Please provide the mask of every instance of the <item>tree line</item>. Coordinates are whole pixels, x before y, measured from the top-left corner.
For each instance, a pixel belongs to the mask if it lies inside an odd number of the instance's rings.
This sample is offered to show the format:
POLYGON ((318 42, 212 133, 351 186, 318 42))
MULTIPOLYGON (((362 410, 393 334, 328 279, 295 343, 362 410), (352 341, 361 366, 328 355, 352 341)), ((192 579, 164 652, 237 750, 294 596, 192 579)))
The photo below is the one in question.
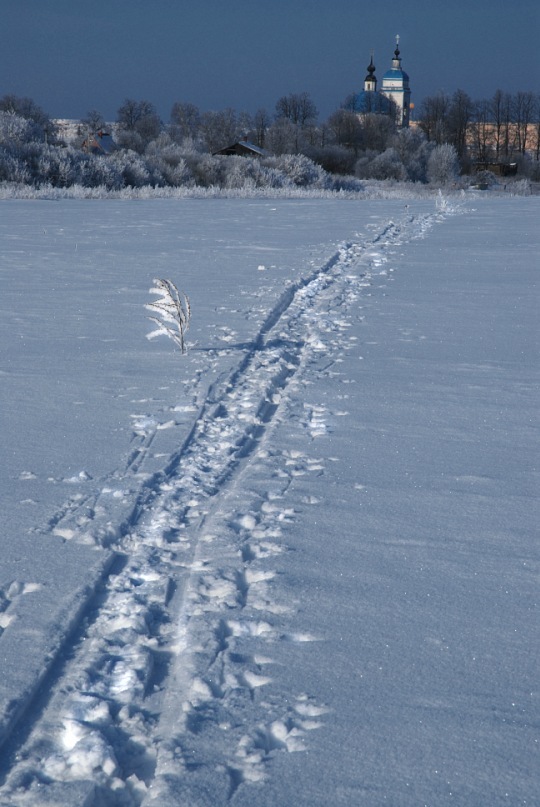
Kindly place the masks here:
POLYGON ((117 149, 107 157, 84 152, 81 147, 89 134, 112 128, 98 111, 91 110, 80 123, 76 142, 64 142, 55 123, 33 100, 10 95, 0 98, 0 181, 65 186, 75 184, 113 189, 143 185, 244 187, 285 187, 289 184, 333 188, 358 187, 358 180, 369 179, 441 183, 455 181, 460 173, 468 172, 474 162, 486 163, 512 160, 518 162, 521 174, 540 180, 540 96, 523 92, 512 94, 497 91, 491 99, 475 102, 463 91, 458 89, 451 97, 443 93, 424 99, 419 108, 418 123, 405 130, 397 127, 395 109, 391 103, 385 111, 359 115, 350 97, 322 123, 318 119, 318 111, 308 93, 293 93, 277 99, 273 115, 261 108, 253 115, 234 110, 202 111, 192 103, 178 101, 172 106, 169 123, 164 124, 151 101, 128 99, 119 107, 112 129, 117 149), (249 141, 263 151, 258 160, 215 157, 217 151, 237 141, 249 141))
POLYGON ((473 159, 483 162, 509 160, 530 156, 536 163, 540 158, 540 96, 530 92, 519 91, 513 94, 496 91, 492 98, 475 101, 464 91, 458 89, 452 96, 441 92, 424 100, 420 108, 419 126, 429 139, 438 143, 446 142, 454 146, 460 159, 466 163, 473 159))

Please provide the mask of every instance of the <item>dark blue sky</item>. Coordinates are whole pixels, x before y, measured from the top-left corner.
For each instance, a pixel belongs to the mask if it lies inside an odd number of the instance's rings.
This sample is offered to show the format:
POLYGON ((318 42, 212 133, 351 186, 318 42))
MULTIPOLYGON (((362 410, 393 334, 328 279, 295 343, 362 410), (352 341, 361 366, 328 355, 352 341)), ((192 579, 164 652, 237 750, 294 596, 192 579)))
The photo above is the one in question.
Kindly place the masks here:
POLYGON ((0 7, 0 96, 9 93, 31 97, 53 117, 78 118, 95 108, 111 121, 126 97, 152 101, 166 122, 174 101, 191 101, 203 110, 231 107, 252 113, 262 106, 273 114, 277 98, 292 92, 308 91, 323 119, 333 112, 350 92, 361 90, 372 48, 379 80, 390 65, 396 34, 400 34, 403 67, 410 75, 413 101, 418 105, 424 97, 442 90, 450 93, 461 87, 475 99, 490 97, 496 89, 540 92, 539 46, 540 40, 540 0, 355 0, 2 0, 0 7))

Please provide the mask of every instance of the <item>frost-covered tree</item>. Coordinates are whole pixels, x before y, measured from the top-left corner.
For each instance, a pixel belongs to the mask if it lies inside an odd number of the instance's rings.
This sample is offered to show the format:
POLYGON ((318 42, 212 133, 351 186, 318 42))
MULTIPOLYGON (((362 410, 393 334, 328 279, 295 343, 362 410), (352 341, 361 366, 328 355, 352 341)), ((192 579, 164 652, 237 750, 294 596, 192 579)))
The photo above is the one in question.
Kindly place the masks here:
POLYGON ((12 94, 6 94, 0 100, 0 112, 4 112, 12 114, 25 119, 34 123, 33 135, 35 140, 54 142, 56 135, 56 128, 47 114, 31 99, 27 97, 19 97, 12 94))
POLYGON ((152 175, 148 165, 141 155, 131 150, 125 149, 113 152, 108 158, 121 175, 125 186, 132 187, 141 187, 152 184, 152 175))
POLYGON ((455 147, 449 144, 441 144, 434 148, 429 157, 427 167, 427 178, 430 183, 439 186, 446 185, 455 181, 459 175, 459 163, 457 153, 455 147))
POLYGON ((162 132, 159 137, 148 145, 145 154, 145 161, 155 179, 159 176, 161 184, 177 187, 192 184, 192 174, 186 161, 184 149, 171 138, 169 134, 162 132))
POLYGON ((4 148, 0 144, 0 181, 22 184, 32 184, 33 178, 30 168, 27 162, 20 154, 14 153, 9 150, 4 148))
POLYGON ((288 154, 280 157, 276 163, 294 185, 301 187, 327 187, 328 183, 328 176, 321 166, 317 165, 305 155, 299 154, 288 154))
POLYGON ((24 144, 42 140, 42 133, 38 126, 31 120, 22 117, 14 113, 10 112, 0 111, 0 143, 12 149, 21 147, 24 144))
POLYGON ((392 142, 392 146, 398 154, 401 161, 406 170, 408 180, 415 182, 427 182, 427 163, 432 150, 436 145, 433 143, 429 143, 423 132, 416 128, 404 128, 398 130, 392 142))
POLYGON ((403 164, 397 151, 393 148, 388 148, 382 153, 377 155, 366 164, 363 164, 358 170, 356 175, 360 178, 371 178, 379 180, 386 180, 390 179, 394 180, 403 181, 407 180, 407 172, 403 164))

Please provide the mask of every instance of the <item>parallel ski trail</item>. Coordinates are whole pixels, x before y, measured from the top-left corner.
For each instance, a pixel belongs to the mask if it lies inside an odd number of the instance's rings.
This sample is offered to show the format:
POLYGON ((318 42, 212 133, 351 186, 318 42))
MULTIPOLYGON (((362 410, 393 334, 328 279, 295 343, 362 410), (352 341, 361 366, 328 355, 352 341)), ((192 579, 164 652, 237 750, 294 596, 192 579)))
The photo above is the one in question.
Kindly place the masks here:
MULTIPOLYGON (((250 637, 271 642, 276 636, 276 622, 282 621, 281 637, 298 643, 319 638, 294 633, 294 615, 275 598, 271 559, 281 551, 280 522, 295 517, 279 506, 295 473, 319 472, 321 464, 306 457, 282 457, 283 471, 269 478, 265 463, 271 451, 271 428, 309 362, 328 353, 327 333, 333 332, 333 345, 346 344, 347 315, 391 247, 423 235, 442 215, 432 214, 389 223, 369 241, 344 244, 326 264, 285 289, 236 367, 207 391, 184 443, 162 469, 149 475, 130 508, 115 525, 103 501, 92 501, 92 514, 104 511, 104 518, 84 517, 73 507, 50 524, 56 531, 81 529, 98 543, 111 544, 119 552, 124 568, 110 576, 102 593, 86 615, 87 627, 60 679, 54 682, 49 705, 34 727, 2 790, 15 804, 24 804, 29 782, 33 782, 33 804, 38 804, 36 787, 42 782, 57 788, 79 786, 96 795, 100 804, 139 805, 166 799, 169 776, 189 775, 184 738, 189 737, 191 763, 198 753, 197 770, 211 765, 218 771, 219 789, 229 800, 242 784, 264 780, 270 752, 303 750, 309 731, 319 727, 326 708, 301 692, 291 707, 276 702, 262 715, 255 695, 271 680, 265 672, 266 660, 259 655, 241 657, 235 647, 250 637), (223 758, 219 726, 227 722, 240 702, 249 724, 236 733, 228 758, 223 758), (244 478, 248 472, 266 480, 266 496, 250 504, 244 478), (196 740, 204 725, 204 742, 196 740)), ((144 455, 153 438, 151 434, 135 449, 122 475, 134 478, 144 466, 144 455)), ((319 412, 307 411, 307 425, 314 436, 324 425, 319 412)))

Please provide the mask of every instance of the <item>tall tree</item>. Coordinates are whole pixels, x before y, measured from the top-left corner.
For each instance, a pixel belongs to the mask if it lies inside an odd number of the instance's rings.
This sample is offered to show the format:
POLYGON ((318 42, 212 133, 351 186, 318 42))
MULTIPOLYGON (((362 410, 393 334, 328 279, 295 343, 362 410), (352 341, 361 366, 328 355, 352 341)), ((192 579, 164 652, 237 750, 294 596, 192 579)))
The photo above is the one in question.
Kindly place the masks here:
POLYGON ((270 125, 270 117, 268 113, 265 109, 260 108, 256 112, 253 119, 253 127, 255 144, 261 148, 264 148, 267 131, 270 125))
POLYGON ((486 162, 490 160, 495 142, 495 130, 491 115, 491 105, 490 101, 483 99, 475 103, 473 109, 471 125, 470 124, 472 150, 476 159, 482 162, 486 162))
POLYGON ((133 99, 126 99, 123 105, 118 109, 117 118, 119 130, 118 140, 120 144, 135 151, 142 153, 149 142, 159 136, 162 127, 160 119, 153 104, 146 100, 137 101, 133 99))
POLYGON ((446 142, 447 138, 447 119, 450 100, 447 94, 440 92, 436 95, 427 97, 423 101, 420 108, 420 113, 419 126, 426 135, 429 141, 433 141, 439 144, 446 142))
POLYGON ((387 115, 382 115, 374 113, 363 115, 362 127, 363 135, 363 147, 367 149, 382 152, 389 148, 396 132, 396 127, 395 120, 387 115))
POLYGON ((363 131, 361 122, 358 114, 342 107, 329 117, 327 124, 332 140, 335 144, 348 147, 352 149, 356 152, 360 149, 363 143, 363 131))
POLYGON ((513 127, 513 101, 512 96, 508 93, 502 94, 502 104, 501 108, 502 118, 502 152, 505 158, 510 158, 514 152, 515 148, 515 127, 513 127))
POLYGON ((241 127, 235 110, 231 108, 218 111, 209 111, 202 114, 201 121, 201 133, 207 148, 210 152, 214 152, 220 149, 230 145, 242 137, 241 127))
POLYGON ((81 121, 84 126, 92 133, 98 132, 101 129, 105 128, 106 124, 103 115, 97 110, 94 109, 89 111, 85 117, 81 121))
POLYGON ((535 158, 538 163, 540 160, 540 94, 536 96, 535 119, 535 142, 534 146, 535 150, 535 158))
POLYGON ((516 132, 516 144, 518 149, 521 154, 525 154, 527 150, 527 145, 529 140, 531 125, 533 121, 536 103, 535 95, 531 92, 523 92, 521 91, 516 93, 513 101, 515 126, 516 132))
POLYGON ((302 137, 302 131, 299 126, 294 124, 288 118, 277 118, 269 128, 266 133, 266 146, 272 153, 277 155, 286 154, 297 154, 304 144, 302 137))
POLYGON ((200 133, 201 123, 201 114, 197 106, 191 103, 176 102, 173 106, 171 112, 171 122, 175 139, 179 140, 188 139, 196 140, 200 133))
POLYGON ((494 129, 494 138, 495 154, 496 160, 499 160, 501 152, 502 139, 503 123, 504 93, 498 88, 490 102, 489 110, 494 129))
POLYGON ((447 141, 455 147, 459 159, 463 159, 467 151, 467 143, 469 127, 473 111, 473 103, 470 97, 465 91, 458 89, 453 95, 450 102, 446 116, 447 141))
POLYGON ((290 122, 303 128, 304 127, 315 122, 318 115, 317 109, 307 92, 297 94, 290 94, 287 96, 283 96, 276 102, 276 118, 284 118, 290 121, 290 122))

